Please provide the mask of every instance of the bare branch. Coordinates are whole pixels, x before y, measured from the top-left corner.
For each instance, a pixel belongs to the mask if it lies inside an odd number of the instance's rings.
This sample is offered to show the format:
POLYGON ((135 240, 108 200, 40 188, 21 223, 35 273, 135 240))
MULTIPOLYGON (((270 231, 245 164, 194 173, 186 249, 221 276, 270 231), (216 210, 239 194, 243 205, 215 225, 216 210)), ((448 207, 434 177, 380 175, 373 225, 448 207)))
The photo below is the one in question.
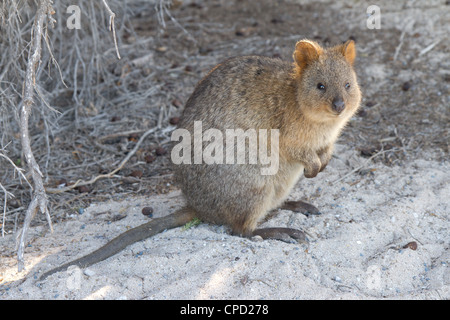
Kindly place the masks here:
POLYGON ((116 34, 114 22, 115 14, 110 8, 106 1, 107 0, 103 0, 103 2, 110 16, 109 30, 113 32, 113 37, 117 55, 118 59, 121 59, 117 43, 117 39, 116 34))
POLYGON ((24 87, 23 102, 20 108, 20 125, 22 149, 32 177, 34 186, 33 197, 26 212, 23 227, 18 238, 18 248, 17 252, 18 258, 18 269, 20 273, 24 268, 24 252, 26 236, 32 219, 39 210, 46 215, 51 230, 53 231, 51 220, 47 205, 48 201, 43 182, 43 176, 35 159, 31 148, 30 137, 28 128, 29 118, 34 102, 34 94, 36 83, 35 74, 36 76, 36 69, 40 61, 42 45, 42 38, 44 30, 44 24, 48 17, 53 11, 51 0, 40 0, 38 8, 31 32, 31 43, 26 70, 24 87))

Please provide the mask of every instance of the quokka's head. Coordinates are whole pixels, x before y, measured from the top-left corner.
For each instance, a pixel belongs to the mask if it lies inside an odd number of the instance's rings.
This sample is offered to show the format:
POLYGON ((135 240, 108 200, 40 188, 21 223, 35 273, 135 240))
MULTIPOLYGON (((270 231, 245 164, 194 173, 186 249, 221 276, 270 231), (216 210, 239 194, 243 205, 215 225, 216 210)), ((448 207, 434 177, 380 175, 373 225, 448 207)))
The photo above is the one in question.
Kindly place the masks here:
POLYGON ((302 40, 297 43, 293 56, 295 64, 295 76, 297 80, 298 96, 298 100, 301 111, 305 116, 314 121, 321 122, 326 122, 335 119, 348 119, 355 113, 359 106, 361 98, 361 94, 353 67, 353 63, 356 56, 355 44, 353 40, 349 40, 343 44, 333 47, 325 49, 321 47, 318 43, 308 40, 302 40))

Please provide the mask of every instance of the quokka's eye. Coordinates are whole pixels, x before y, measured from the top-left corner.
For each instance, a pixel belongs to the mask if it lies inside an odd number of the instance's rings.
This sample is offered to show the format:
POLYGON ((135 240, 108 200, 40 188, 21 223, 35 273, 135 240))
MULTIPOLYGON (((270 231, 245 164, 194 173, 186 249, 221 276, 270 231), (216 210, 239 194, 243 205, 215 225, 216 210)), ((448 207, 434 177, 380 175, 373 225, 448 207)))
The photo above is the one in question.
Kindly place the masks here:
POLYGON ((346 83, 345 85, 345 89, 348 89, 346 90, 350 89, 350 83, 346 83))
POLYGON ((323 83, 318 83, 317 85, 317 89, 322 90, 322 91, 325 90, 325 85, 321 84, 323 83))

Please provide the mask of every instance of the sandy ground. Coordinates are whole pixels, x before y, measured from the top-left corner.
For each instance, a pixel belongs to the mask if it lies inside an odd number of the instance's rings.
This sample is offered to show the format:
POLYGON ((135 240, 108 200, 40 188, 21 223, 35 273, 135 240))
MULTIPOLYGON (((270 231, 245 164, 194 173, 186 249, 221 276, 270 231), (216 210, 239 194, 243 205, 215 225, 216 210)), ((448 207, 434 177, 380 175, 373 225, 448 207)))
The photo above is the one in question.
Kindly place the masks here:
MULTIPOLYGON (((310 217, 282 210, 262 226, 285 226, 304 230, 311 241, 307 244, 288 244, 277 241, 257 241, 230 236, 226 228, 204 224, 187 230, 176 228, 135 244, 113 257, 84 270, 75 269, 55 274, 40 283, 37 278, 43 272, 91 252, 126 230, 149 220, 140 212, 145 205, 154 208, 154 217, 166 215, 184 204, 179 192, 153 196, 142 196, 155 181, 149 178, 143 187, 139 186, 140 195, 126 200, 102 202, 103 196, 119 197, 117 189, 105 191, 98 185, 91 204, 82 214, 54 213, 60 223, 55 223, 53 234, 43 222, 31 230, 25 255, 26 272, 17 273, 13 233, 0 239, 0 300, 9 299, 450 299, 449 247, 450 239, 450 173, 448 159, 448 13, 449 7, 445 1, 377 1, 382 10, 382 29, 368 30, 366 24, 366 8, 371 2, 288 1, 279 6, 277 1, 219 1, 222 5, 184 6, 173 11, 174 16, 200 41, 201 48, 188 48, 179 35, 183 34, 176 26, 163 37, 158 37, 156 28, 148 23, 150 18, 143 13, 140 28, 143 37, 158 39, 147 50, 153 50, 156 65, 169 67, 176 62, 179 69, 164 74, 161 81, 175 87, 166 99, 186 100, 196 83, 213 65, 229 56, 247 54, 281 55, 285 60, 290 59, 294 41, 307 36, 333 45, 352 37, 357 39, 359 56, 356 68, 364 95, 363 110, 344 132, 334 157, 325 171, 316 178, 300 180, 289 198, 308 200, 319 208, 323 215, 310 217), (389 143, 394 156, 390 166, 360 156, 362 149, 374 148, 383 139, 389 143), (195 72, 177 72, 189 67, 195 72), (167 47, 165 54, 154 50, 167 47), (411 88, 401 89, 406 82, 411 88)), ((64 168, 64 178, 76 179, 87 174, 87 169, 73 175, 64 168)), ((137 115, 139 121, 149 117, 145 110, 133 111, 129 115, 137 115)), ((138 57, 123 48, 124 63, 138 57)), ((113 133, 120 130, 110 124, 110 114, 102 117, 113 133)), ((122 114, 122 108, 108 105, 111 115, 122 114)), ((158 165, 145 164, 144 173, 154 172, 158 165)), ((51 166, 71 166, 65 161, 53 162, 51 166)), ((126 130, 139 128, 131 122, 125 122, 126 130)), ((53 150, 69 150, 56 143, 53 150)), ((96 166, 91 166, 94 173, 100 172, 96 166)), ((159 111, 161 104, 153 103, 159 111)))
POLYGON ((270 220, 264 222, 263 226, 285 226, 302 229, 308 234, 310 244, 289 244, 277 241, 258 241, 231 236, 224 227, 203 224, 187 230, 176 228, 131 246, 115 256, 84 270, 74 269, 52 275, 41 283, 36 280, 41 272, 88 253, 129 228, 149 220, 140 211, 146 205, 154 208, 156 216, 164 216, 183 204, 183 200, 179 192, 150 198, 136 198, 120 202, 109 202, 92 205, 81 214, 73 216, 71 220, 55 225, 53 234, 44 226, 34 228, 30 234, 30 244, 26 252, 26 271, 19 274, 13 252, 14 237, 10 235, 0 239, 0 250, 7 253, 0 263, 0 299, 384 299, 450 299, 449 251, 450 173, 449 164, 425 160, 414 160, 400 166, 388 167, 361 157, 354 151, 339 145, 336 154, 325 171, 316 178, 300 180, 290 199, 306 199, 320 208, 322 215, 310 217, 282 210, 270 220), (414 250, 406 245, 414 241, 418 247, 414 250), (360 172, 350 172, 361 166, 360 172), (114 218, 126 215, 120 221, 114 218))

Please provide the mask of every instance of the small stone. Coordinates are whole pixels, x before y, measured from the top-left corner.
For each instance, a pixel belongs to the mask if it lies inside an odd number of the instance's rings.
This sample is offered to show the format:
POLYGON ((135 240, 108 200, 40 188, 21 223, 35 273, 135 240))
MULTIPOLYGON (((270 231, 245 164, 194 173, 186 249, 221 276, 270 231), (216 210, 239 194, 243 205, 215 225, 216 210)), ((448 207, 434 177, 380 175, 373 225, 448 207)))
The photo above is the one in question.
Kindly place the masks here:
POLYGON ((418 246, 417 243, 418 242, 413 241, 411 242, 410 242, 403 247, 404 249, 408 248, 412 250, 416 250, 418 246))
POLYGON ((153 217, 153 211, 154 211, 152 207, 144 207, 142 210, 142 214, 150 218, 153 217))
POLYGON ((402 85, 402 89, 403 91, 407 91, 411 88, 411 84, 408 80, 406 83, 405 81, 402 85))
POLYGON ((244 32, 240 29, 238 30, 236 30, 235 35, 238 36, 244 36, 244 32))
POLYGON ((95 272, 93 270, 89 269, 85 269, 83 273, 87 276, 90 277, 94 276, 95 274, 95 272))

